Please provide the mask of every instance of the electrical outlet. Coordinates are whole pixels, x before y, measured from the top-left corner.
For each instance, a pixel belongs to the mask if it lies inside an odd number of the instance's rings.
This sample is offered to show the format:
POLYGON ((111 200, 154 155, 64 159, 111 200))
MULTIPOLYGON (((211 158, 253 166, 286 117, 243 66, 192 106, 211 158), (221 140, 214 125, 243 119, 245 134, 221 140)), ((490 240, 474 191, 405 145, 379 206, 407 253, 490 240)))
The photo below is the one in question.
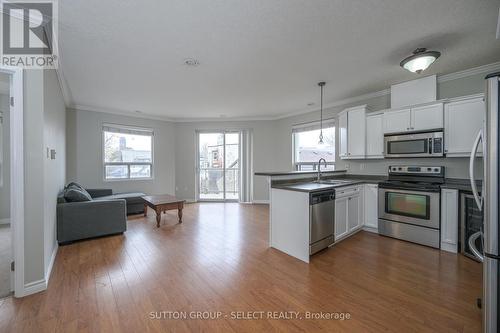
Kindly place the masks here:
POLYGON ((361 163, 360 166, 360 170, 364 170, 365 168, 365 163, 361 163))
POLYGON ((50 152, 50 159, 55 160, 56 158, 56 151, 55 149, 51 149, 50 152))
POLYGON ((350 166, 349 163, 345 163, 345 169, 348 170, 349 170, 350 166))

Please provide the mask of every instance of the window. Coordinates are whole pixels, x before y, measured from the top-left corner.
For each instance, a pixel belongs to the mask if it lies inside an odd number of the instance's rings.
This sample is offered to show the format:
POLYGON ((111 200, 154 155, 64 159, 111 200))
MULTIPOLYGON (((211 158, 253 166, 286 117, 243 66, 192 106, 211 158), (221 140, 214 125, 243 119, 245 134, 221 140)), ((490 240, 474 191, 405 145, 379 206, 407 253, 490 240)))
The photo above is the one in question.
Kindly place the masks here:
POLYGON ((104 179, 109 180, 136 179, 148 179, 152 178, 153 170, 153 131, 150 129, 144 129, 115 125, 103 125, 103 149, 104 171, 104 179))
POLYGON ((321 169, 324 170, 334 170, 335 166, 335 128, 333 120, 328 120, 323 122, 323 139, 324 143, 322 145, 318 144, 320 132, 320 122, 303 125, 295 126, 292 129, 293 143, 293 161, 295 170, 302 171, 312 171, 317 170, 319 159, 324 158, 327 163, 326 169, 322 162, 321 169))

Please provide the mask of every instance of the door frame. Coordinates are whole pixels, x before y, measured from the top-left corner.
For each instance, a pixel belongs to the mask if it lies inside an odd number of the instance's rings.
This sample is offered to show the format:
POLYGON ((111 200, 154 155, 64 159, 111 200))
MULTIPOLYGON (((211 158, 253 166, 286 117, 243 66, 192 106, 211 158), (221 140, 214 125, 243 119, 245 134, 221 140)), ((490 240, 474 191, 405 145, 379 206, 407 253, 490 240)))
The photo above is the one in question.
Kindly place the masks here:
POLYGON ((23 69, 21 68, 6 66, 0 66, 0 72, 10 75, 10 97, 14 104, 10 103, 10 185, 10 215, 12 250, 12 256, 15 263, 15 269, 13 273, 14 297, 22 297, 25 295, 24 274, 24 154, 24 142, 23 138, 24 134, 23 125, 24 110, 23 103, 23 69))
POLYGON ((206 130, 196 130, 196 156, 196 170, 195 175, 196 179, 195 184, 195 198, 197 202, 239 202, 240 195, 238 193, 238 199, 226 199, 226 184, 225 173, 226 167, 222 168, 223 172, 224 199, 200 199, 200 176, 201 167, 200 169, 199 148, 200 148, 199 143, 200 134, 221 133, 224 135, 224 146, 223 151, 224 161, 225 163, 225 151, 226 147, 225 136, 226 133, 236 133, 240 134, 240 137, 238 147, 238 157, 240 160, 240 172, 238 172, 238 184, 241 188, 241 129, 208 129, 206 130))

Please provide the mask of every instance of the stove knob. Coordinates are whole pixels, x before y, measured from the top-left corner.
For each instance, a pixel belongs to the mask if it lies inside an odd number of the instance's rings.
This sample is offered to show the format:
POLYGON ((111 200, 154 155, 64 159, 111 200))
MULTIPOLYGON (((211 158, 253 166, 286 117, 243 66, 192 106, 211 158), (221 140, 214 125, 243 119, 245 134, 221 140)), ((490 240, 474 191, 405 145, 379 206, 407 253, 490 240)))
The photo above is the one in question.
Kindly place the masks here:
POLYGON ((402 171, 402 168, 400 167, 397 169, 400 171, 402 171))
POLYGON ((432 169, 431 168, 427 168, 427 171, 432 171, 432 169))
POLYGON ((439 172, 439 168, 435 168, 434 170, 435 172, 439 172))

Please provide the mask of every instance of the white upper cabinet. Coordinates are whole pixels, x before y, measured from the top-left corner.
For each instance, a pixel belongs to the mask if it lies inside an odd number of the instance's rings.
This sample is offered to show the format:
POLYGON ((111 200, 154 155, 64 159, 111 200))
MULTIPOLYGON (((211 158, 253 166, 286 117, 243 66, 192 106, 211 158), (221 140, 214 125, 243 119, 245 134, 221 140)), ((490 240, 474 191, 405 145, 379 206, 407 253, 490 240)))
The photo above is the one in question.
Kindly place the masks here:
POLYGON ((366 119, 366 158, 384 158, 383 151, 384 147, 384 143, 383 139, 384 135, 383 130, 383 114, 378 114, 374 115, 368 115, 366 119))
POLYGON ((395 133, 409 131, 411 127, 411 109, 405 109, 385 112, 383 116, 384 129, 384 133, 395 133))
MULTIPOLYGON (((480 129, 482 128, 485 117, 485 103, 482 96, 462 99, 445 104, 445 152, 448 157, 458 157, 469 156, 475 139, 480 129)), ((482 151, 481 144, 478 150, 482 151)))
POLYGON ((366 152, 366 115, 367 105, 350 108, 339 114, 339 126, 340 152, 339 156, 343 159, 365 158, 366 152))
POLYGON ((415 107, 411 109, 411 130, 416 131, 432 129, 443 129, 443 103, 438 103, 436 104, 427 105, 423 106, 415 107))
POLYGON ((366 153, 366 111, 365 107, 354 109, 348 110, 348 138, 347 142, 348 146, 348 156, 351 158, 364 158, 366 153))
POLYGON ((384 112, 384 133, 396 133, 412 131, 430 130, 434 129, 443 128, 443 102, 409 108, 398 110, 384 112))
POLYGON ((343 112, 339 114, 339 122, 338 127, 339 131, 340 149, 339 155, 342 159, 343 158, 347 157, 348 151, 347 143, 348 139, 347 135, 348 117, 347 112, 343 112))

